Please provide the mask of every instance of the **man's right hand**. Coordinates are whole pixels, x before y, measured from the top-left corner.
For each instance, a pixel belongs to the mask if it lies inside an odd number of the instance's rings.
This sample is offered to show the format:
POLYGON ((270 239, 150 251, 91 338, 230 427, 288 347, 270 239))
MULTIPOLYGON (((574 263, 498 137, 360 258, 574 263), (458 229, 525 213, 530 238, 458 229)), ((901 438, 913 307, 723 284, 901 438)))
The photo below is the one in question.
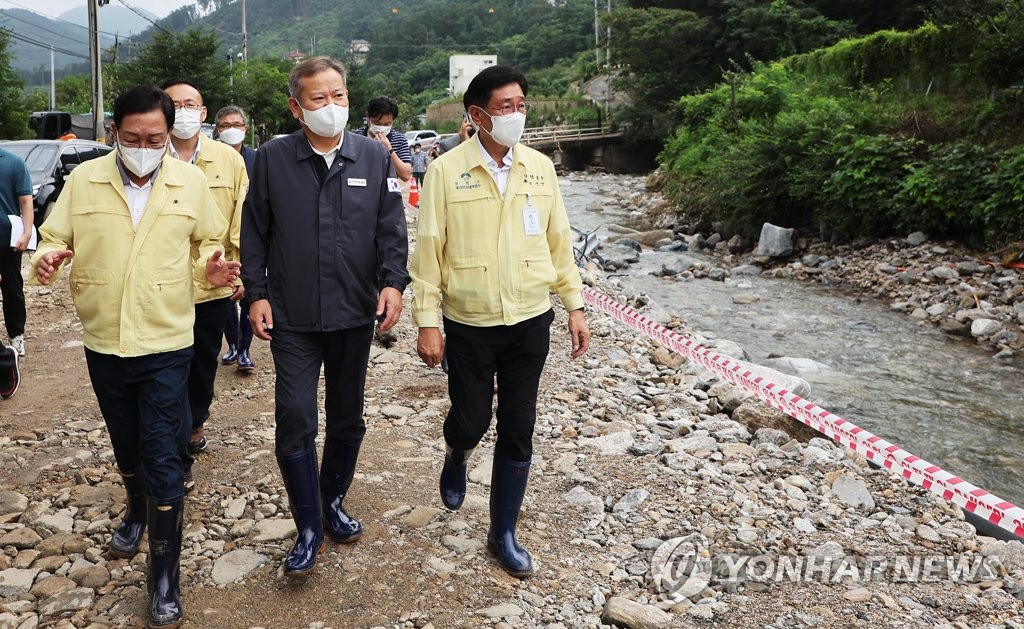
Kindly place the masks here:
POLYGON ((268 299, 260 299, 250 304, 249 318, 252 330, 255 336, 263 340, 270 341, 272 337, 271 334, 273 327, 273 317, 271 305, 268 299))
POLYGON ((430 368, 434 368, 440 364, 444 351, 445 341, 438 328, 434 327, 419 328, 417 346, 417 352, 422 361, 430 368))
POLYGON ((73 257, 74 253, 69 250, 49 252, 40 257, 36 264, 36 276, 40 283, 44 285, 48 285, 50 280, 54 275, 64 260, 73 257))

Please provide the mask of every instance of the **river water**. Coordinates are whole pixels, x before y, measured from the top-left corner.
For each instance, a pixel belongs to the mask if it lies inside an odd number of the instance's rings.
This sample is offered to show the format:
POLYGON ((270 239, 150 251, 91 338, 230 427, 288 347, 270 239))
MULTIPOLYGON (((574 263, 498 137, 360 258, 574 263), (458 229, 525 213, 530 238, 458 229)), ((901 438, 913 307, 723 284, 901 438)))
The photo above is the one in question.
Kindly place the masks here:
MULTIPOLYGON (((1001 362, 969 342, 954 339, 889 310, 885 303, 810 284, 758 276, 737 276, 726 281, 665 279, 649 274, 675 253, 644 252, 640 263, 627 270, 629 291, 645 293, 664 310, 680 316, 691 330, 709 338, 729 339, 745 349, 753 363, 762 363, 769 355, 810 358, 831 368, 824 373, 800 375, 812 385, 811 399, 825 408, 972 483, 1018 505, 1024 506, 1024 407, 1021 403, 1022 361, 1001 362), (761 301, 748 305, 734 305, 732 297, 738 294, 757 294, 761 301)), ((609 176, 598 179, 562 178, 562 191, 573 227, 607 236, 603 225, 629 223, 630 217, 623 211, 587 209, 603 205, 609 189, 637 183, 637 179, 609 176)), ((690 252, 683 254, 697 261, 711 258, 690 252)))

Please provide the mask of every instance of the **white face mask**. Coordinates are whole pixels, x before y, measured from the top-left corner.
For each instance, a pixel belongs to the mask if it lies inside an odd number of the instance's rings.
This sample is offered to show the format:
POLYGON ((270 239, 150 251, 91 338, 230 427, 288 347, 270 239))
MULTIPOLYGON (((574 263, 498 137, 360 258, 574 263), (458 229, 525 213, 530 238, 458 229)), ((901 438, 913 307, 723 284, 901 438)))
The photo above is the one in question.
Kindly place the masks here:
POLYGON ((245 138, 245 132, 244 130, 232 127, 219 132, 218 139, 227 144, 232 146, 236 146, 242 143, 245 138))
POLYGON ((491 136, 497 143, 507 147, 511 147, 518 143, 525 129, 526 115, 520 112, 514 112, 510 114, 502 116, 492 116, 482 109, 481 110, 492 120, 492 129, 489 133, 486 129, 480 127, 480 129, 491 136))
POLYGON ((298 106, 303 113, 302 122, 315 134, 322 137, 332 138, 342 133, 348 121, 348 107, 331 103, 319 109, 310 111, 298 106))
POLYGON ((188 110, 183 108, 176 110, 174 125, 172 130, 172 134, 179 139, 189 139, 195 136, 199 132, 201 125, 200 115, 202 110, 188 110))
POLYGON ((139 177, 145 177, 154 171, 161 162, 166 152, 166 146, 158 149, 138 147, 131 148, 125 147, 118 142, 117 147, 118 152, 123 164, 127 170, 139 177))
POLYGON ((392 126, 388 125, 388 126, 372 124, 369 124, 368 129, 369 134, 377 134, 386 135, 391 132, 392 126))

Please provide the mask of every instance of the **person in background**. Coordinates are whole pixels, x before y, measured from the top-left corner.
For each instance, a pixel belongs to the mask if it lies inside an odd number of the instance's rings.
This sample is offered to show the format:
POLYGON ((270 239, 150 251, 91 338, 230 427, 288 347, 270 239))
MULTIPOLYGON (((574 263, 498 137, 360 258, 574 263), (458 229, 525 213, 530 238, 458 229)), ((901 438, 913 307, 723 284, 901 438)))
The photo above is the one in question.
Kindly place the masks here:
POLYGON ((348 95, 343 64, 324 55, 296 63, 289 74, 289 109, 303 129, 260 146, 257 152, 251 189, 245 203, 242 230, 243 279, 250 299, 250 322, 257 337, 269 341, 275 367, 275 452, 297 530, 296 541, 283 563, 286 576, 303 576, 314 570, 325 533, 341 544, 356 541, 364 531, 361 523, 347 513, 343 505, 354 477, 357 459, 366 429, 363 413, 366 374, 375 319, 385 332, 397 322, 402 309, 402 293, 409 280, 406 268, 408 244, 401 183, 395 176, 393 157, 380 143, 345 130, 348 118, 348 95), (324 383, 325 434, 322 461, 317 474, 318 386, 322 376, 324 383))
POLYGON ((583 312, 582 282, 573 258, 572 235, 553 164, 548 157, 519 143, 528 107, 526 78, 511 66, 499 65, 485 68, 471 82, 462 98, 479 133, 432 162, 421 203, 416 246, 410 271, 413 281, 412 319, 418 331, 417 352, 426 365, 433 369, 447 355, 450 409, 443 426, 446 454, 439 485, 443 505, 450 509, 460 509, 466 493, 467 460, 491 424, 495 383, 497 379, 497 433, 490 488, 490 524, 486 545, 509 574, 522 579, 533 574, 532 557, 514 538, 530 468, 539 382, 550 346, 550 325, 554 317, 549 293, 557 293, 567 312, 572 359, 585 354, 591 337, 583 312), (440 331, 439 305, 446 337, 440 331))
POLYGON ((414 145, 412 155, 412 172, 418 186, 422 189, 424 176, 427 168, 427 155, 423 152, 419 143, 414 145))
POLYGON ((398 104, 392 99, 385 96, 370 99, 365 114, 368 124, 354 131, 377 141, 388 151, 391 164, 398 178, 407 183, 412 177, 412 156, 405 136, 393 128, 393 124, 399 113, 398 104))
POLYGON ((432 149, 432 157, 436 158, 467 140, 475 134, 475 130, 472 126, 468 114, 463 117, 458 134, 450 136, 436 143, 432 149))
POLYGON ((238 279, 239 263, 223 259, 222 237, 228 226, 212 195, 206 178, 198 168, 173 158, 166 148, 175 116, 174 103, 165 91, 150 84, 128 90, 113 103, 115 152, 81 164, 69 176, 53 210, 42 227, 40 245, 32 259, 32 280, 49 286, 73 256, 69 287, 82 326, 88 371, 127 493, 127 508, 111 539, 109 551, 113 557, 130 558, 136 554, 148 527, 149 627, 177 627, 184 617, 179 578, 184 514, 184 478, 190 422, 187 406, 187 379, 192 352, 195 281, 207 288, 233 286, 238 279))
MULTIPOLYGON (((239 261, 239 243, 242 208, 249 184, 244 162, 239 152, 222 143, 210 140, 201 133, 201 125, 207 114, 201 90, 189 79, 174 78, 161 85, 174 102, 175 118, 168 149, 173 157, 198 167, 206 176, 210 192, 227 227, 221 237, 225 258, 231 261, 239 261)), ((222 332, 231 307, 245 294, 240 280, 233 287, 213 288, 197 283, 195 290, 195 304, 194 345, 188 377, 189 408, 192 416, 192 429, 188 450, 193 455, 205 450, 208 444, 204 428, 214 396, 222 332)), ((186 487, 191 490, 193 484, 190 463, 186 468, 186 487)))
MULTIPOLYGON (((228 350, 220 359, 222 366, 235 364, 238 371, 244 373, 250 373, 256 368, 249 351, 253 334, 248 318, 249 302, 242 288, 233 295, 224 330, 224 335, 228 350), (238 316, 240 304, 242 316, 238 316)), ((244 144, 248 125, 248 118, 243 109, 236 105, 227 105, 217 112, 214 119, 215 138, 237 150, 243 158, 247 174, 251 178, 256 154, 256 150, 244 144)))
POLYGON ((14 348, 5 346, 0 343, 0 399, 8 399, 14 395, 19 388, 20 380, 20 372, 18 362, 18 353, 14 348))
POLYGON ((18 156, 0 147, 0 278, 0 296, 2 296, 4 320, 10 343, 20 357, 26 355, 24 334, 27 316, 22 273, 21 269, 23 256, 30 241, 34 219, 33 188, 30 172, 25 162, 18 156), (11 246, 13 220, 19 220, 23 230, 17 241, 11 246))

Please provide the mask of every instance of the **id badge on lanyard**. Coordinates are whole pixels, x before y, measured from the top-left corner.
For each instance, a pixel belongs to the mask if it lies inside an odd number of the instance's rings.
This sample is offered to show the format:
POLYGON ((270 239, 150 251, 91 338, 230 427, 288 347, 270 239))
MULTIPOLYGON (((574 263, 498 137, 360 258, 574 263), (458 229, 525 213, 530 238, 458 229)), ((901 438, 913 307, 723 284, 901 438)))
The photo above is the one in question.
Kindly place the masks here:
POLYGON ((523 209, 523 214, 524 232, 526 236, 531 236, 540 235, 541 231, 539 211, 533 204, 531 195, 527 192, 527 202, 523 209))

